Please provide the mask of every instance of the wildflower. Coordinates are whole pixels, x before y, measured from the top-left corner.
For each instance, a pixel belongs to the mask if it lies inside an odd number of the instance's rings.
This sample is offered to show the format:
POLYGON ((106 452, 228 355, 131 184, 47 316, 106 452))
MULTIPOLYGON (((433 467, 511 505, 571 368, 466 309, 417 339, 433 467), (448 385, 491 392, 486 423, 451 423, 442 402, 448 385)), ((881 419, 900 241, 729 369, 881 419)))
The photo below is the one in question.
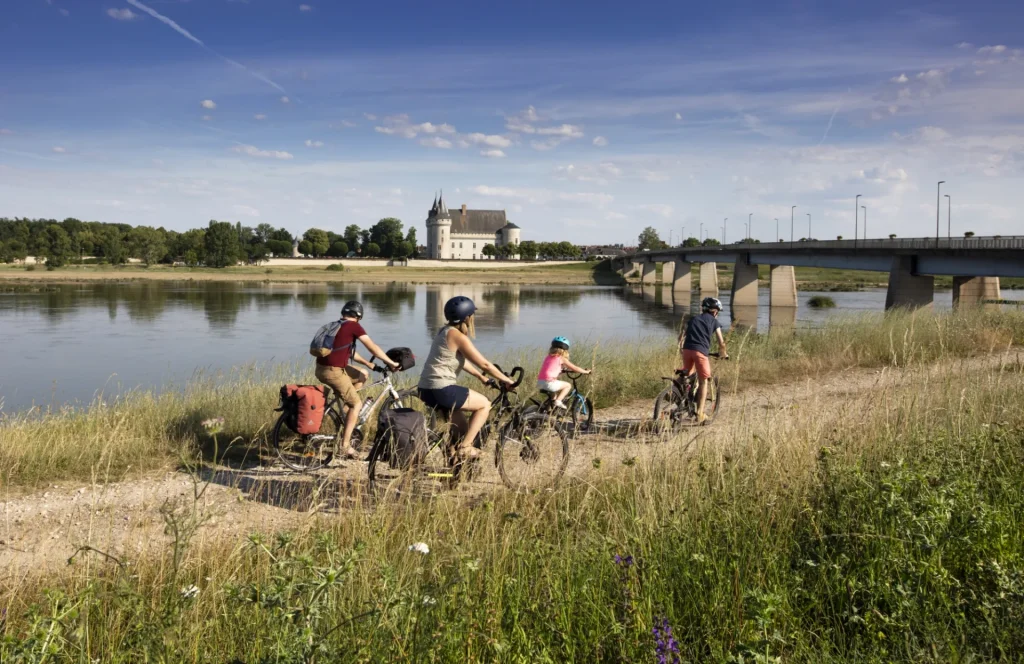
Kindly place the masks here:
POLYGON ((202 427, 206 430, 206 432, 212 435, 219 433, 223 430, 225 419, 222 417, 213 417, 215 418, 210 418, 201 422, 202 427))
POLYGON ((425 555, 429 554, 430 550, 428 546, 425 542, 418 542, 413 544, 409 545, 408 550, 419 553, 425 555))
POLYGON ((655 652, 658 664, 679 664, 681 661, 679 655, 679 647, 677 642, 672 633, 672 629, 667 619, 663 618, 655 618, 655 623, 652 629, 652 634, 655 640, 655 652))
POLYGON ((422 600, 422 604, 425 606, 433 606, 437 604, 437 600, 431 596, 425 595, 422 600))
POLYGON ((180 592, 182 598, 186 600, 192 599, 200 593, 200 589, 194 584, 193 584, 186 588, 182 588, 180 592))
POLYGON ((631 567, 634 563, 634 559, 632 555, 628 555, 624 557, 618 554, 614 555, 614 564, 627 568, 631 567))

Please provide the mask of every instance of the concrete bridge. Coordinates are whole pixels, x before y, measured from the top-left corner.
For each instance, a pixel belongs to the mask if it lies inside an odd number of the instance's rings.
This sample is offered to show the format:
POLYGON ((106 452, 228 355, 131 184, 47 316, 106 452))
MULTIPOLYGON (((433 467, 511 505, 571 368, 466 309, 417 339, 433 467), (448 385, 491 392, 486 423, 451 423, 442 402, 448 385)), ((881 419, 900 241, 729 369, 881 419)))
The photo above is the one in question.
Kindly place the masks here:
POLYGON ((699 287, 702 297, 719 295, 717 262, 735 263, 732 287, 732 307, 757 307, 758 265, 770 265, 770 307, 797 307, 795 267, 833 268, 890 272, 885 309, 897 307, 918 308, 933 305, 934 276, 953 276, 953 306, 978 304, 985 300, 1000 298, 999 277, 1024 277, 1024 236, 945 239, 927 238, 748 243, 645 251, 612 259, 613 268, 622 276, 636 275, 645 284, 655 284, 657 264, 662 264, 662 284, 671 284, 674 293, 691 293, 691 264, 699 264, 699 287))

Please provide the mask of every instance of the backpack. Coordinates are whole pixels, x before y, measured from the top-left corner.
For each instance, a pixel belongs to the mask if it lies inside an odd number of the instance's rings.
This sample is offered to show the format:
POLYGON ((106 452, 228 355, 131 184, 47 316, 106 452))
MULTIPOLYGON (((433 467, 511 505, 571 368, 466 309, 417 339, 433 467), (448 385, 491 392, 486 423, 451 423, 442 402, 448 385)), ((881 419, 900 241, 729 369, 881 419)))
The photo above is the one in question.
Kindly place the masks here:
POLYGON ((325 409, 327 388, 316 386, 291 384, 280 387, 281 410, 286 414, 285 425, 294 432, 301 435, 316 434, 321 426, 325 409))
POLYGON ((342 319, 325 324, 319 328, 310 344, 309 353, 315 357, 324 358, 328 356, 335 350, 334 345, 335 338, 343 325, 349 321, 342 319))
POLYGON ((379 458, 388 462, 391 467, 406 469, 422 464, 426 458, 428 450, 427 446, 426 423, 424 414, 411 408, 383 409, 378 417, 375 446, 383 446, 379 458))
POLYGON ((395 347, 385 352, 388 358, 397 363, 400 367, 400 371, 407 371, 415 366, 415 356, 411 349, 407 347, 395 347))

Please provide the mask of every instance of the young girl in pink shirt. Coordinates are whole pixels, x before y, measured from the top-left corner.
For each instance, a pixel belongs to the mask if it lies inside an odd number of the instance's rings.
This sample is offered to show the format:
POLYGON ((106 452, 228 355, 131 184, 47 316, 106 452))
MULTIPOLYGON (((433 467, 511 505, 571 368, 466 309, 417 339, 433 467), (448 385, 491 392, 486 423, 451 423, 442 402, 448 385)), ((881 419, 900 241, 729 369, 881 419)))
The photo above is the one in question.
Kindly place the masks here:
POLYGON ((570 341, 565 337, 559 336, 553 339, 549 352, 544 361, 537 378, 537 385, 538 389, 552 393, 554 397, 554 405, 560 409, 566 409, 563 399, 567 396, 571 388, 571 384, 558 379, 563 370, 571 371, 583 374, 590 374, 591 371, 577 366, 569 360, 570 341))

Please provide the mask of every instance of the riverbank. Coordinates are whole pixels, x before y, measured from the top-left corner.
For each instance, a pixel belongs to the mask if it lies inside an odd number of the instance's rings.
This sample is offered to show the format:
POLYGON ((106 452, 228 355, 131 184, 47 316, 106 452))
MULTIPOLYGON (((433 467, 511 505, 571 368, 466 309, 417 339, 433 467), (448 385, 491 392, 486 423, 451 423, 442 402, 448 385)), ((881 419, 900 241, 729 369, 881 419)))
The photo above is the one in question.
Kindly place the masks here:
MULTIPOLYGON (((179 476, 176 492, 154 492, 151 508, 175 536, 136 529, 142 550, 84 551, 52 574, 8 577, 0 591, 6 618, 0 626, 0 658, 31 658, 45 649, 51 661, 468 661, 656 661, 660 655, 685 661, 938 661, 1010 658, 1024 646, 1019 579, 1024 577, 1024 494, 1018 468, 1024 460, 1024 368, 1017 356, 1020 317, 993 315, 976 328, 967 317, 923 314, 865 320, 852 327, 781 342, 733 339, 733 363, 716 365, 735 387, 716 425, 674 438, 574 442, 573 455, 584 463, 555 491, 523 496, 487 488, 369 510, 327 498, 342 487, 315 482, 310 513, 262 505, 251 487, 215 506, 195 494, 188 474, 179 476), (235 521, 232 502, 278 517, 223 533, 235 521)), ((655 345, 614 365, 620 394, 656 388, 656 375, 635 379, 631 370, 641 353, 671 354, 655 345)), ((227 495, 214 476, 196 473, 196 490, 227 495)), ((614 394, 597 374, 594 393, 605 400, 614 394)), ((267 476, 267 495, 278 494, 284 477, 267 476)))
POLYGON ((19 266, 0 266, 0 282, 89 282, 147 280, 314 282, 349 282, 380 283, 399 282, 417 284, 509 284, 614 285, 625 283, 623 279, 609 269, 607 263, 591 262, 549 265, 542 263, 508 264, 502 268, 470 263, 440 268, 418 268, 414 262, 408 266, 348 266, 341 270, 334 270, 322 265, 312 266, 297 265, 279 266, 239 266, 220 269, 131 265, 113 267, 100 265, 69 266, 50 271, 39 265, 32 270, 19 266))

